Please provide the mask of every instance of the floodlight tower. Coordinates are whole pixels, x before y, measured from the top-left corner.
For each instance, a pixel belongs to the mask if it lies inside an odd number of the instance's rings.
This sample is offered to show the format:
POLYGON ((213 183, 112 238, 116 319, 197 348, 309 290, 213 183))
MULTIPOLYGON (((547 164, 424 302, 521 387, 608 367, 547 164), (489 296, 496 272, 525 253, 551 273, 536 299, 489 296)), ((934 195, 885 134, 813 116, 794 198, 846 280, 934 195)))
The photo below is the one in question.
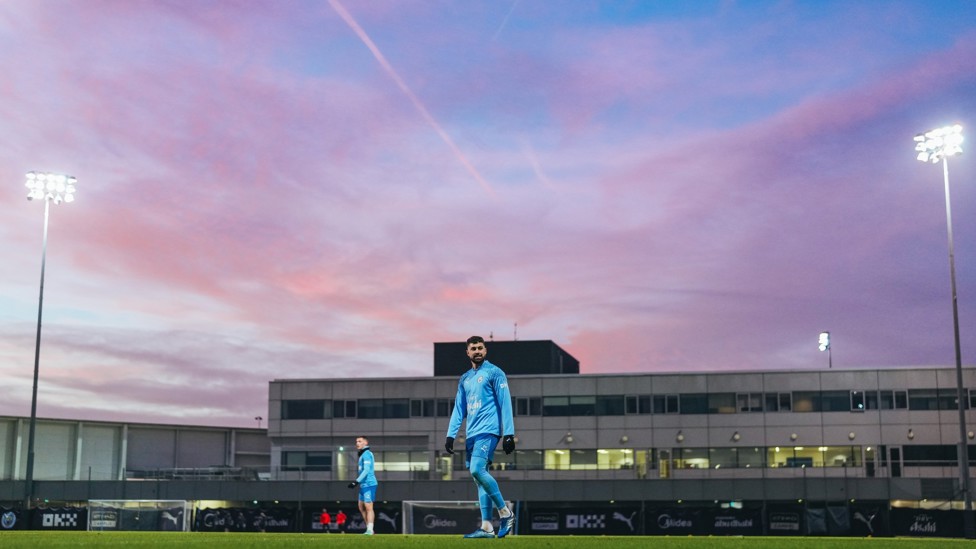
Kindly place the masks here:
POLYGON ((964 531, 966 539, 976 539, 976 527, 972 511, 972 498, 970 490, 969 458, 965 411, 966 405, 962 366, 959 322, 955 270, 948 169, 948 157, 962 153, 963 134, 961 125, 957 124, 932 130, 915 136, 917 159, 922 162, 941 163, 943 168, 947 227, 955 353, 960 440, 958 451, 958 459, 961 481, 961 488, 964 499, 964 531))
POLYGON ((827 351, 828 355, 828 368, 832 368, 831 343, 830 338, 830 334, 828 331, 820 332, 818 343, 819 343, 818 347, 821 352, 827 351))
POLYGON ((33 494, 34 455, 39 367, 43 302, 44 281, 49 213, 50 203, 74 202, 76 178, 66 175, 33 171, 26 174, 27 200, 38 199, 45 202, 43 233, 42 256, 34 364, 30 422, 29 423, 28 448, 25 479, 25 505, 29 510, 33 494))

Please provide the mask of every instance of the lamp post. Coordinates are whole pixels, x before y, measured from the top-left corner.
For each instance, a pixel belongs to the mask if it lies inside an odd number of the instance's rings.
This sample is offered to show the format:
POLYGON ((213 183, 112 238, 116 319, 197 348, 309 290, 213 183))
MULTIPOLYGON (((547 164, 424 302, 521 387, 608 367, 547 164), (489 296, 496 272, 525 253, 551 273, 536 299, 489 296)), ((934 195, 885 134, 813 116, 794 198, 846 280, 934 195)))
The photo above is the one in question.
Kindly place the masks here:
POLYGON ((965 410, 966 405, 962 366, 953 241, 948 170, 948 157, 962 153, 963 134, 961 125, 956 124, 932 130, 915 136, 917 159, 923 162, 942 163, 943 167, 951 289, 955 352, 960 439, 958 453, 958 459, 961 481, 961 488, 964 499, 964 531, 966 539, 976 539, 976 527, 972 511, 972 500, 970 488, 969 461, 965 410))
POLYGON ((50 203, 73 202, 75 190, 76 178, 66 175, 32 171, 26 174, 27 200, 38 199, 45 202, 43 234, 42 256, 34 364, 30 422, 29 425, 28 448, 25 481, 25 505, 29 510, 33 494, 34 455, 39 368, 45 267, 49 212, 50 203))
POLYGON ((832 359, 831 350, 830 333, 827 331, 825 331, 820 333, 818 341, 819 344, 818 347, 821 352, 827 351, 828 355, 828 368, 832 368, 832 359))

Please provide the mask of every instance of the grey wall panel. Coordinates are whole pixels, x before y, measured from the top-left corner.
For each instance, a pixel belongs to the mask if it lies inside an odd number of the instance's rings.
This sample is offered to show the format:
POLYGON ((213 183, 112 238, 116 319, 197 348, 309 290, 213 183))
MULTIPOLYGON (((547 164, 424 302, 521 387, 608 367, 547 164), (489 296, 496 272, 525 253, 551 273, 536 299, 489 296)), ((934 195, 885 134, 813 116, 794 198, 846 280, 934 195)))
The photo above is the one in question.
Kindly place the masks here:
POLYGON ((78 480, 115 480, 119 465, 121 453, 121 426, 93 425, 84 424, 81 428, 81 439, 82 449, 78 480))
POLYGON ((184 430, 178 431, 178 444, 177 467, 205 467, 229 465, 228 436, 227 431, 210 431, 184 430))
POLYGON ((148 470, 177 467, 176 444, 176 428, 149 428, 130 426, 128 430, 127 457, 127 470, 148 470))

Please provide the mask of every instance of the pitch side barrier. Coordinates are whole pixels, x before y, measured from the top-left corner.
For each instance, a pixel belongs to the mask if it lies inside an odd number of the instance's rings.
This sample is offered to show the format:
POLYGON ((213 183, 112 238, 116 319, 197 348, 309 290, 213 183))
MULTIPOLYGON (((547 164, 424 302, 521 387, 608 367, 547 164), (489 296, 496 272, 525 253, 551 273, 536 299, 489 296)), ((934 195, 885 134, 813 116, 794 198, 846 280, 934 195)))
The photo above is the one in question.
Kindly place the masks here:
MULTIPOLYGON (((887 501, 841 502, 834 504, 799 504, 795 502, 731 502, 727 505, 699 502, 669 504, 638 502, 518 502, 510 504, 517 516, 516 535, 620 535, 853 536, 889 536, 963 538, 963 511, 940 509, 891 508, 887 501)), ((193 509, 190 501, 130 501, 92 501, 86 506, 56 506, 27 509, 0 506, 0 530, 174 530, 254 532, 362 533, 366 526, 354 502, 305 503, 302 507, 283 505, 193 509), (324 507, 334 517, 328 529, 323 529, 318 518, 324 507), (335 518, 340 510, 348 517, 340 530, 335 518)), ((423 533, 464 534, 481 525, 477 502, 408 501, 376 503, 375 531, 380 534, 423 533)))

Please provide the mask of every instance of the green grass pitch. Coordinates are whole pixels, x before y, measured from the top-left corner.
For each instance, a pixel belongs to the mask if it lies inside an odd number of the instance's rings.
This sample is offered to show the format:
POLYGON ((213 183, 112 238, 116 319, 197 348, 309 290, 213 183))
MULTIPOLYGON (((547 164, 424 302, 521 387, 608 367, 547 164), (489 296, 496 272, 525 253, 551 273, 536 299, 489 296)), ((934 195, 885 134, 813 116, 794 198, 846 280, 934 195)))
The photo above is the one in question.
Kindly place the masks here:
POLYGON ((470 549, 472 545, 503 544, 509 548, 532 549, 601 549, 609 547, 616 549, 646 548, 665 549, 813 549, 932 549, 973 546, 973 542, 959 539, 895 538, 742 537, 733 537, 545 536, 514 536, 500 540, 465 540, 461 536, 435 535, 383 535, 367 536, 352 534, 298 534, 127 532, 72 532, 4 531, 0 533, 0 548, 98 547, 135 547, 264 548, 326 547, 349 548, 388 548, 445 549, 459 547, 470 549))

